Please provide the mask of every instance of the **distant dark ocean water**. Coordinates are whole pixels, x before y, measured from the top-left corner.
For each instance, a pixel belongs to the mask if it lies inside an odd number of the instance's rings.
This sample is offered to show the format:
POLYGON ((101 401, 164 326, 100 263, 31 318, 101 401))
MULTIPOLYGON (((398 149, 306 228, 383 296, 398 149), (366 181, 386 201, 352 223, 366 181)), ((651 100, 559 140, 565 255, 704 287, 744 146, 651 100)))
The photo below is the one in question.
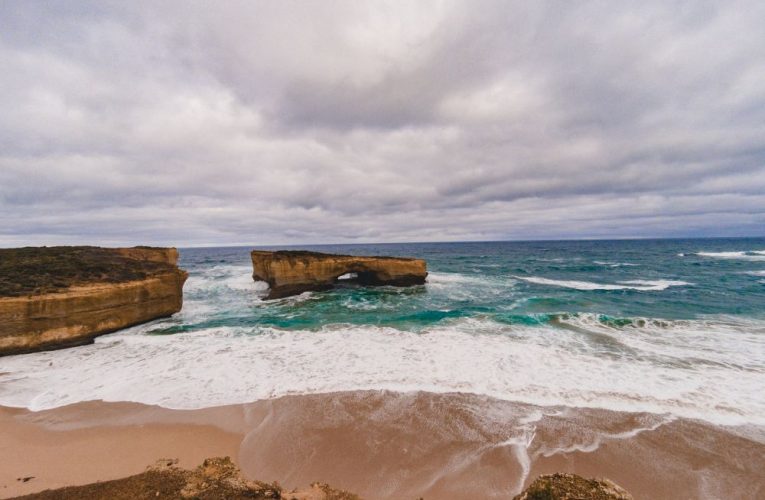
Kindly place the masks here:
POLYGON ((672 414, 727 424, 765 425, 765 239, 738 239, 449 243, 307 246, 301 248, 333 253, 412 256, 427 259, 430 273, 427 285, 409 288, 344 288, 272 301, 261 301, 262 286, 251 281, 250 247, 181 249, 181 265, 190 272, 183 311, 179 315, 97 339, 95 346, 2 359, 0 369, 10 373, 0 386, 0 404, 42 409, 90 399, 139 401, 177 408, 192 408, 265 399, 286 394, 362 389, 416 390, 469 392, 537 404, 578 406, 672 414))

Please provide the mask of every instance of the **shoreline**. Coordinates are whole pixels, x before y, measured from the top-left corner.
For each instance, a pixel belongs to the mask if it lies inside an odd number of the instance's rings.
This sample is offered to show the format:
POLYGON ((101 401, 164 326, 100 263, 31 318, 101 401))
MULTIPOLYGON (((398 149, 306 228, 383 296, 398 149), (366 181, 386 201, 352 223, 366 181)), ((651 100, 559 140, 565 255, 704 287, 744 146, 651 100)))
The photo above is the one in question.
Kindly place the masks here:
POLYGON ((469 394, 415 392, 353 391, 284 397, 241 404, 193 410, 173 410, 136 403, 85 402, 37 412, 19 408, 0 407, 0 499, 47 489, 124 477, 141 472, 160 458, 178 458, 181 466, 192 467, 211 456, 230 456, 249 480, 277 481, 287 488, 302 487, 319 480, 368 498, 438 498, 503 497, 515 495, 541 473, 570 472, 587 477, 607 477, 638 498, 706 497, 753 498, 765 494, 765 481, 759 474, 765 467, 765 444, 724 427, 693 420, 652 414, 565 407, 542 407, 469 394), (25 483, 16 479, 35 476, 25 483))

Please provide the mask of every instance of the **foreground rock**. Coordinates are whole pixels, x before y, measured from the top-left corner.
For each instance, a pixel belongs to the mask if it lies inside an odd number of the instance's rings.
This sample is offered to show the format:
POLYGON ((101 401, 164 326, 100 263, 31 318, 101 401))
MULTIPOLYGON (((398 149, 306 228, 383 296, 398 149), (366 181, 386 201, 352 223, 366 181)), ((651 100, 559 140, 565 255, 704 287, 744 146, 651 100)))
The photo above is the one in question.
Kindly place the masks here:
POLYGON ((514 498, 514 500, 633 500, 632 496, 620 487, 607 479, 586 479, 578 475, 562 473, 543 475, 534 480, 528 488, 514 498))
POLYGON ((143 247, 110 249, 94 247, 30 247, 26 248, 0 250, 0 355, 16 354, 92 343, 94 337, 179 312, 182 305, 182 288, 188 274, 177 267, 178 251, 173 248, 157 248, 143 247))
POLYGON ((368 286, 390 285, 395 286, 407 286, 424 284, 427 274, 425 261, 420 259, 389 257, 374 257, 339 255, 302 251, 256 251, 251 252, 254 272, 253 277, 255 281, 266 281, 270 285, 269 299, 299 294, 306 291, 316 291, 330 289, 338 283, 341 276, 352 274, 353 278, 341 281, 348 283, 352 282, 368 286))
POLYGON ((161 460, 141 474, 122 479, 95 483, 88 485, 49 490, 17 498, 43 500, 84 500, 95 499, 128 500, 165 498, 210 500, 215 499, 329 500, 359 500, 359 496, 340 490, 336 490, 325 484, 315 483, 308 488, 286 492, 276 483, 268 483, 246 480, 229 457, 206 459, 202 465, 191 471, 177 467, 177 461, 172 459, 161 460))

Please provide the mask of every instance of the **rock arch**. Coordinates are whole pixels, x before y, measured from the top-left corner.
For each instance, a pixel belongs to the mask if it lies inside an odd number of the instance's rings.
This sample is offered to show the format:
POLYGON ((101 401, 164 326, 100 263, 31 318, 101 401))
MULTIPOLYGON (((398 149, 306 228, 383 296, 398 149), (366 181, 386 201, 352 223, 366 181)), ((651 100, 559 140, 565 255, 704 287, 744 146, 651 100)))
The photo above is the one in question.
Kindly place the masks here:
POLYGON ((253 280, 268 282, 270 289, 267 298, 278 298, 301 293, 305 291, 325 290, 337 285, 339 277, 351 273, 357 276, 351 281, 366 286, 379 286, 383 285, 404 286, 423 284, 427 275, 425 260, 409 258, 338 255, 304 251, 265 251, 253 250, 251 254, 253 265, 253 280))

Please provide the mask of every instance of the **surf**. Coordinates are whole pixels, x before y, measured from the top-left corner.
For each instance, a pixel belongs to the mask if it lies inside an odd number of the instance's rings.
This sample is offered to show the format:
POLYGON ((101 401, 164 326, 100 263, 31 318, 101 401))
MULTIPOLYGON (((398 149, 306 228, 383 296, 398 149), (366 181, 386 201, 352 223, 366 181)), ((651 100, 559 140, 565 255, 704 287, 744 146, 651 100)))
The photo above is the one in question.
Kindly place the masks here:
POLYGON ((669 414, 731 425, 748 424, 765 425, 765 405, 758 396, 763 374, 756 352, 761 352, 765 325, 757 323, 758 332, 747 332, 750 326, 719 321, 661 322, 649 319, 614 320, 587 314, 559 314, 537 325, 506 324, 485 318, 458 318, 415 332, 380 326, 331 325, 315 330, 286 330, 268 327, 219 327, 167 336, 146 336, 147 325, 97 339, 94 345, 74 349, 5 358, 0 395, 0 404, 40 410, 87 400, 130 401, 178 409, 189 409, 241 403, 293 394, 313 394, 357 390, 462 392, 539 405, 559 405, 669 414))
POLYGON ((605 284, 586 281, 568 280, 558 280, 535 276, 526 277, 516 276, 514 278, 530 283, 541 285, 554 286, 586 291, 599 290, 626 290, 649 291, 661 291, 674 286, 688 286, 693 284, 691 283, 679 280, 633 280, 621 281, 614 284, 605 284))

